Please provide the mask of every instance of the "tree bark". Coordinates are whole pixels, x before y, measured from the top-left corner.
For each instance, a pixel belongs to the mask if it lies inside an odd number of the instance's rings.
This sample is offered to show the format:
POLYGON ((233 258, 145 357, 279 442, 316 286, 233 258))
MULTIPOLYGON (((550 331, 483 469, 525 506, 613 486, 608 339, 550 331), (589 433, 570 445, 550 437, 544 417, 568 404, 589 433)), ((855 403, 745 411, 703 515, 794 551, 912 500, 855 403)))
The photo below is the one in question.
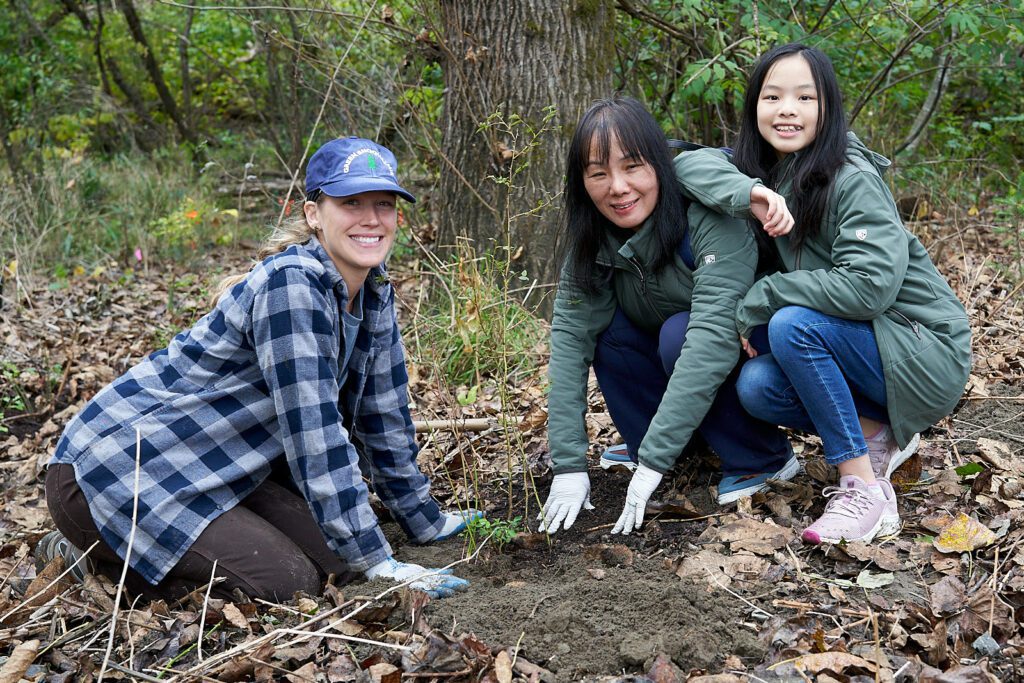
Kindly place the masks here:
POLYGON ((530 299, 547 315, 559 265, 555 256, 566 152, 578 118, 594 99, 611 95, 612 71, 609 63, 614 57, 614 0, 509 0, 505 2, 477 2, 470 0, 440 0, 446 93, 442 113, 442 161, 438 247, 451 249, 459 238, 468 238, 475 254, 494 253, 500 258, 512 257, 511 271, 516 275, 526 271, 522 286, 536 285, 530 299), (548 107, 554 107, 553 118, 545 122, 548 107), (506 125, 488 118, 497 112, 506 125), (533 139, 528 128, 542 132, 533 139))

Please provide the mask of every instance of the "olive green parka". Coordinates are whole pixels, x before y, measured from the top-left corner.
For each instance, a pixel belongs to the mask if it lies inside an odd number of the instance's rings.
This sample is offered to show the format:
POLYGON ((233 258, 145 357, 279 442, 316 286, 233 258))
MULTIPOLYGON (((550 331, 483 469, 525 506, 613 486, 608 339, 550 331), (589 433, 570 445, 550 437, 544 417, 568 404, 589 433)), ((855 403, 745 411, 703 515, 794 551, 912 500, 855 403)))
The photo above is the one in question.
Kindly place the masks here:
POLYGON ((564 266, 555 301, 551 335, 549 414, 549 444, 555 473, 586 472, 589 443, 585 427, 587 381, 598 335, 609 326, 617 308, 621 308, 634 324, 656 335, 664 321, 678 312, 690 311, 691 315, 685 341, 662 400, 639 450, 639 462, 664 474, 673 464, 711 406, 718 389, 739 360, 740 344, 733 322, 737 303, 753 283, 757 264, 757 247, 744 221, 720 215, 695 202, 687 208, 688 229, 696 268, 692 271, 679 255, 657 273, 650 266, 657 245, 652 218, 626 240, 608 230, 596 261, 606 275, 611 268, 611 279, 594 295, 576 288, 568 264, 564 266))
MULTIPOLYGON (((866 148, 855 135, 849 132, 846 162, 835 177, 820 230, 796 252, 787 235, 774 240, 784 269, 757 281, 743 298, 736 312, 737 331, 746 337, 754 326, 767 323, 777 310, 793 304, 845 319, 871 321, 882 359, 891 429, 902 448, 913 436, 951 412, 962 395, 971 367, 970 330, 965 310, 934 265, 917 237, 902 225, 892 195, 881 177, 891 162, 866 148)), ((751 187, 762 182, 740 173, 722 151, 704 149, 679 155, 674 163, 686 195, 729 216, 749 216, 751 187)), ((792 167, 798 152, 784 159, 777 190, 792 207, 792 167)))

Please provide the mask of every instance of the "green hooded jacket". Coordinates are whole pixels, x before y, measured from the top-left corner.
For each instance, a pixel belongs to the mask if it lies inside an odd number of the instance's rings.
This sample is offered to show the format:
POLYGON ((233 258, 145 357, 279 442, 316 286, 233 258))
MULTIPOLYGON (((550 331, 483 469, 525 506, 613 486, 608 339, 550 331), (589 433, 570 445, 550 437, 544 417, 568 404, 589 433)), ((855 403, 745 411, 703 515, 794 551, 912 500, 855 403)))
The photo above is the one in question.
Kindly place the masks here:
MULTIPOLYGON (((856 136, 849 132, 846 162, 833 181, 826 213, 818 234, 805 242, 799 252, 793 250, 788 235, 774 241, 784 269, 757 281, 737 308, 736 325, 743 337, 755 326, 768 322, 775 312, 788 305, 801 306, 849 320, 871 320, 881 356, 886 383, 889 420, 898 444, 903 448, 914 435, 950 413, 962 395, 971 368, 970 330, 965 310, 916 237, 902 225, 892 195, 881 177, 891 162, 866 148, 856 136)), ((740 173, 721 151, 704 149, 679 155, 674 164, 687 196, 730 216, 749 216, 750 190, 761 181, 740 173)), ((778 191, 792 205, 791 176, 795 154, 784 160, 778 191)))
POLYGON ((696 269, 692 271, 678 255, 658 273, 649 267, 655 252, 655 235, 651 218, 627 239, 608 230, 596 263, 612 270, 611 281, 596 294, 587 294, 574 285, 568 265, 563 269, 554 306, 551 339, 549 414, 549 444, 555 473, 586 472, 589 443, 585 427, 587 381, 598 335, 609 326, 618 306, 639 327, 656 334, 666 319, 679 312, 690 311, 691 317, 685 341, 662 400, 639 450, 639 462, 664 474, 673 464, 710 407, 718 389, 739 360, 740 346, 734 323, 736 305, 754 281, 757 262, 757 248, 744 221, 725 217, 694 202, 687 208, 688 228, 696 269))

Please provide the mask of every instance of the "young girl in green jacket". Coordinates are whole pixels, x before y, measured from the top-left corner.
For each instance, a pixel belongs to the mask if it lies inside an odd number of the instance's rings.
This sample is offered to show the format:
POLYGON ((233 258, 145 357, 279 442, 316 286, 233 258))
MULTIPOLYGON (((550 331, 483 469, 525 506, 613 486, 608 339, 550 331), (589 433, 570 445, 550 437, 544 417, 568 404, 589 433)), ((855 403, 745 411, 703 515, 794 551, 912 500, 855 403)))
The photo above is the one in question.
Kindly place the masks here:
POLYGON ((869 150, 847 129, 836 74, 827 56, 818 49, 790 43, 765 53, 751 76, 732 164, 716 149, 685 153, 676 159, 677 175, 689 196, 730 215, 753 215, 772 224, 789 209, 779 209, 780 197, 793 208, 794 227, 769 230, 784 269, 754 283, 737 308, 737 328, 745 347, 752 328, 767 322, 770 350, 745 364, 736 385, 743 407, 760 419, 821 435, 826 461, 839 467, 840 486, 825 488, 825 513, 802 533, 806 542, 870 541, 877 535, 896 534, 901 524, 889 475, 917 449, 918 433, 951 412, 962 394, 970 370, 970 331, 965 311, 917 238, 901 224, 894 201, 881 176, 890 162, 869 150))

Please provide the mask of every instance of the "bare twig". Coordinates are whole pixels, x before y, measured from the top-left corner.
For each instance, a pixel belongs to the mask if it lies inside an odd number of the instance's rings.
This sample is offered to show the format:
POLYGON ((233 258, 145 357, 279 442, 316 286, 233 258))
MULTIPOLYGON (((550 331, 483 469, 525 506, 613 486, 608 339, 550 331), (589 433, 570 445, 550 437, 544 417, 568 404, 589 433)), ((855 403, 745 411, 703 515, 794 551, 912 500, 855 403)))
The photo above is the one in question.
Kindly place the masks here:
MULTIPOLYGON (((302 630, 349 606, 348 602, 305 621, 295 628, 277 629, 258 638, 241 644, 224 652, 212 656, 203 662, 179 674, 185 681, 197 676, 202 676, 204 671, 224 661, 255 650, 265 644, 276 640, 283 635, 298 633, 303 634, 285 643, 285 647, 294 645, 312 637, 316 637, 348 620, 375 602, 395 591, 405 587, 423 576, 417 576, 387 589, 343 616, 333 621, 320 631, 310 632, 302 630)), ((474 553, 452 563, 437 571, 442 571, 472 560, 477 556, 486 544, 486 538, 474 553)), ((175 677, 171 681, 179 679, 175 677)))
POLYGON ((414 421, 414 426, 417 433, 448 430, 458 432, 481 432, 496 426, 508 425, 509 426, 521 424, 524 420, 523 416, 510 416, 498 415, 496 419, 486 418, 474 418, 462 419, 458 418, 448 419, 418 420, 414 421))
POLYGON ((727 587, 722 583, 714 575, 709 568, 705 567, 705 570, 710 578, 721 588, 753 609, 755 614, 762 614, 768 617, 772 617, 773 615, 727 587))
POLYGON ((132 526, 129 535, 121 576, 117 587, 111 619, 109 638, 97 682, 102 683, 110 658, 113 647, 117 621, 117 617, 124 585, 127 575, 137 523, 141 460, 141 433, 140 428, 136 426, 136 452, 134 473, 133 492, 132 526))
POLYGON ((9 617, 23 608, 30 605, 31 601, 43 594, 56 584, 86 558, 87 554, 99 543, 96 541, 71 565, 43 588, 32 595, 25 599, 18 605, 7 612, 0 617, 0 623, 6 621, 9 617))
POLYGON ((307 158, 316 132, 321 122, 340 70, 356 41, 376 7, 378 0, 373 0, 371 5, 342 56, 338 61, 331 77, 319 111, 308 136, 302 157, 293 171, 288 191, 282 203, 282 208, 277 220, 277 225, 282 222, 286 214, 297 177, 307 158))
POLYGON ((216 578, 216 571, 218 560, 214 559, 213 565, 211 571, 211 578, 206 591, 204 598, 199 627, 199 633, 197 643, 197 660, 203 662, 202 647, 202 641, 205 634, 205 621, 207 613, 210 594, 216 578))

